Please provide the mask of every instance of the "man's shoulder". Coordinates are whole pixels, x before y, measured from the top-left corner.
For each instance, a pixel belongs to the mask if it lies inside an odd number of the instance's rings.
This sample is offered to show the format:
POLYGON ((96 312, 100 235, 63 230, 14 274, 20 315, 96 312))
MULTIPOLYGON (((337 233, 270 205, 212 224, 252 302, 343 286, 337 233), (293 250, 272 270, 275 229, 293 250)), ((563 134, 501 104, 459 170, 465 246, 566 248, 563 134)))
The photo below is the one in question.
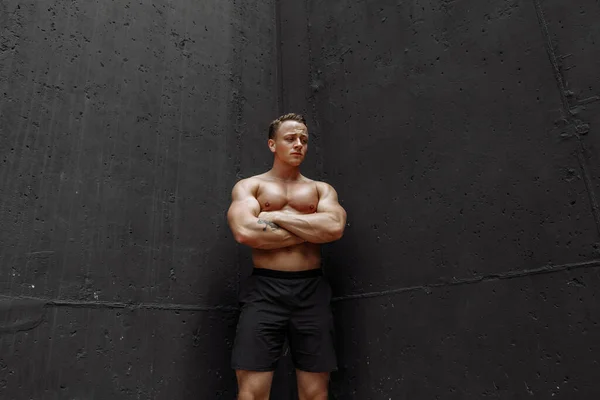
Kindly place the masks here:
POLYGON ((318 187, 319 190, 334 190, 333 186, 330 184, 324 181, 313 180, 314 184, 318 187))
POLYGON ((267 178, 265 173, 263 173, 240 179, 234 186, 234 190, 239 189, 255 193, 262 184, 269 182, 267 178))
POLYGON ((254 192, 257 187, 258 187, 259 183, 259 179, 255 176, 250 176, 252 177, 243 178, 236 182, 233 187, 233 191, 236 192, 254 192))
POLYGON ((311 184, 316 186, 320 189, 330 187, 328 188, 332 188, 332 187, 329 183, 315 179, 312 179, 306 176, 302 175, 302 183, 304 183, 311 184))
POLYGON ((327 198, 333 195, 333 196, 337 196, 337 192, 331 184, 327 183, 328 182, 314 180, 313 183, 315 186, 317 190, 320 199, 321 198, 327 198))
POLYGON ((264 174, 259 174, 240 179, 235 185, 252 186, 257 185, 261 183, 261 182, 265 180, 264 174))

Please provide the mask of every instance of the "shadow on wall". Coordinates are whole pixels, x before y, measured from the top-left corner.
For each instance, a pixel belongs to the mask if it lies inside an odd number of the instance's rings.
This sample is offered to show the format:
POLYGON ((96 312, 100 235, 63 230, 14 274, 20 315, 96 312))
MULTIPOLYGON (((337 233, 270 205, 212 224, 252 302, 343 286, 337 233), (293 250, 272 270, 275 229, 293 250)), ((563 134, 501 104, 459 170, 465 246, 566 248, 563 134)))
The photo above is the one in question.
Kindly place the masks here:
POLYGON ((211 269, 210 282, 199 282, 200 287, 197 292, 204 294, 207 310, 196 313, 190 326, 192 331, 186 345, 190 350, 186 364, 188 369, 186 386, 190 388, 187 392, 185 398, 203 398, 234 399, 237 393, 236 379, 230 363, 232 347, 239 313, 237 300, 240 261, 232 237, 226 225, 218 233, 217 245, 213 247, 204 260, 204 264, 196 267, 211 269))
MULTIPOLYGON (((369 282, 363 282, 360 277, 369 275, 358 271, 367 270, 372 266, 379 264, 381 260, 376 252, 369 252, 364 249, 364 242, 359 235, 360 228, 350 223, 351 216, 353 211, 345 206, 348 216, 348 226, 342 239, 325 247, 324 252, 324 264, 327 276, 332 286, 333 296, 332 306, 335 323, 338 370, 331 374, 330 398, 341 400, 356 398, 352 390, 363 385, 370 385, 369 373, 370 369, 368 348, 369 344, 366 340, 369 336, 368 328, 365 323, 369 311, 356 299, 342 301, 348 296, 368 292, 369 282)), ((377 330, 375 326, 371 329, 377 330)))

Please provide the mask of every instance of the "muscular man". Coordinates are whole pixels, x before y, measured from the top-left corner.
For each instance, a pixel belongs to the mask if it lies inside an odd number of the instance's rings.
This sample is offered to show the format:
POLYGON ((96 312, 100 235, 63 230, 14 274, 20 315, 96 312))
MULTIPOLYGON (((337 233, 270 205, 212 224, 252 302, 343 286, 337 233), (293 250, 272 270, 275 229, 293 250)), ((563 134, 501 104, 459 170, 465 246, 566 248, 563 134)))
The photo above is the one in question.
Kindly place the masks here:
POLYGON ((239 181, 232 190, 232 203, 228 212, 228 221, 236 241, 252 248, 253 273, 243 285, 240 293, 241 311, 232 356, 232 364, 238 378, 238 400, 268 400, 274 371, 287 336, 297 375, 300 400, 327 400, 329 373, 337 368, 333 339, 333 322, 330 306, 331 290, 321 271, 320 244, 337 240, 342 236, 346 222, 346 211, 339 205, 336 191, 328 184, 311 180, 301 175, 299 168, 306 154, 309 137, 305 119, 299 114, 286 114, 273 121, 269 127, 268 147, 274 155, 273 167, 268 172, 239 181))

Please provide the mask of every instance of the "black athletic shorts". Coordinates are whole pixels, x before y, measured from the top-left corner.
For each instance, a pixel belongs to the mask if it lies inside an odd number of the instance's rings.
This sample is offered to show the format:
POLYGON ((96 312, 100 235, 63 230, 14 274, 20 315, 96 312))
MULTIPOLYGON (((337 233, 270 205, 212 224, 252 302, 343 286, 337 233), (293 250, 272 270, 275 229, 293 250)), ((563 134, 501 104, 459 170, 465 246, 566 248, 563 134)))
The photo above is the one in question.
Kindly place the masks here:
POLYGON ((331 298, 331 289, 327 281, 323 276, 321 269, 293 272, 287 272, 258 268, 254 268, 252 274, 243 285, 240 292, 241 313, 239 318, 232 356, 232 367, 237 370, 262 371, 274 371, 281 355, 286 337, 288 340, 292 359, 297 369, 309 372, 330 372, 337 369, 337 365, 334 344, 334 327, 330 304, 331 298))

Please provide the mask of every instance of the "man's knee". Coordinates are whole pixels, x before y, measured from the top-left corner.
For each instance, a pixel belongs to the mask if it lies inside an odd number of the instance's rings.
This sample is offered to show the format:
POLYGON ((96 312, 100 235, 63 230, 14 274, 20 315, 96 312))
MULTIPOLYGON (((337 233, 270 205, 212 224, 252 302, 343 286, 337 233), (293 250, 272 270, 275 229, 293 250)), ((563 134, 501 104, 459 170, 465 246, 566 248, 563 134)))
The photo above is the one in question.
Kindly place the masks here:
POLYGON ((264 388, 254 389, 247 389, 241 388, 238 393, 237 400, 269 400, 269 390, 264 388))
POLYGON ((320 380, 316 380, 311 382, 303 382, 298 388, 300 400, 327 400, 327 383, 320 380))
POLYGON ((309 373, 301 371, 297 371, 298 384, 299 396, 300 400, 328 400, 328 386, 329 374, 325 373, 309 373))
POLYGON ((267 400, 268 398, 268 394, 266 395, 249 391, 240 391, 238 394, 237 400, 267 400))
POLYGON ((322 388, 318 387, 320 388, 315 388, 302 391, 299 396, 300 400, 328 400, 328 393, 327 389, 322 388))
POLYGON ((299 399, 302 400, 327 400, 328 398, 328 391, 325 389, 319 388, 317 389, 309 390, 305 390, 300 393, 299 395, 299 399))
POLYGON ((244 392, 239 392, 238 395, 237 400, 254 400, 254 397, 252 393, 244 392))
POLYGON ((269 395, 273 372, 261 372, 241 371, 237 371, 238 387, 238 400, 269 400, 269 395))

